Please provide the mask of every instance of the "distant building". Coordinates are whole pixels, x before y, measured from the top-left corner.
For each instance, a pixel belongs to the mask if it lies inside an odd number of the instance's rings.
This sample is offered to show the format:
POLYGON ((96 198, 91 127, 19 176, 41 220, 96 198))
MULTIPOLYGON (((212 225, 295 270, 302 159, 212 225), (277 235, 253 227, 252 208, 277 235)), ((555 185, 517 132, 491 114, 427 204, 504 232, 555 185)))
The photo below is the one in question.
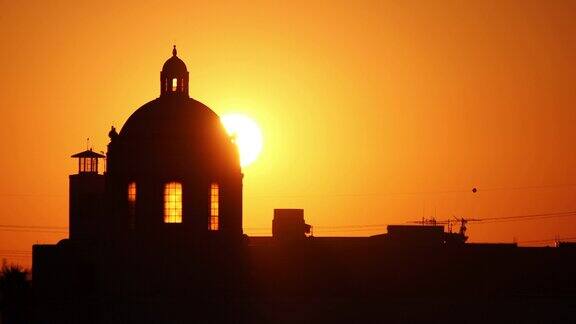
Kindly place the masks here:
POLYGON ((274 216, 272 226, 272 233, 273 237, 281 240, 286 239, 290 240, 293 239, 300 239, 305 238, 307 234, 311 234, 311 226, 305 223, 304 216, 304 209, 274 209, 274 216))

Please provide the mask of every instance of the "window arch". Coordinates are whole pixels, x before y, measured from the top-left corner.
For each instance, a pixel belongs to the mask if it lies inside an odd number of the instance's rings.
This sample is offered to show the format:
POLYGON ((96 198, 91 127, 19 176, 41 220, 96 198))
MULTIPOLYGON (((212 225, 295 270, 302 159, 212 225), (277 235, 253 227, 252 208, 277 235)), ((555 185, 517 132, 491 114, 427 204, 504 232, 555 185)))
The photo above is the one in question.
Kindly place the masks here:
POLYGON ((219 230, 219 207, 220 189, 218 183, 214 182, 215 183, 211 183, 210 190, 210 215, 208 221, 208 229, 211 231, 215 231, 219 230))
POLYGON ((182 184, 178 182, 167 182, 164 187, 164 223, 182 223, 182 184))

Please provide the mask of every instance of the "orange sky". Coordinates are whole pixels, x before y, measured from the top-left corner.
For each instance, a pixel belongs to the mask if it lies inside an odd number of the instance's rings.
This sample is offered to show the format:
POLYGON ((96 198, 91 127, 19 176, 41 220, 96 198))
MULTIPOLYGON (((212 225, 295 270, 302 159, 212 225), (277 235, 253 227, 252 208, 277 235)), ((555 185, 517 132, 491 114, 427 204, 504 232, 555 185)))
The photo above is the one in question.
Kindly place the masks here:
MULTIPOLYGON (((311 1, 213 2, 169 1, 119 1, 82 3, 75 1, 9 1, 0 2, 1 52, 0 77, 1 116, 0 141, 0 225, 67 226, 67 175, 76 170, 70 155, 84 149, 87 136, 95 150, 105 150, 110 125, 120 128, 133 111, 159 94, 159 71, 175 43, 190 72, 190 94, 220 114, 236 111, 253 117, 262 127, 265 144, 260 160, 245 169, 245 227, 248 234, 268 234, 274 208, 304 208, 307 222, 316 226, 315 235, 370 235, 385 229, 331 232, 330 226, 400 223, 436 214, 438 219, 459 215, 478 218, 576 210, 576 112, 576 3, 567 1, 405 1, 401 3, 378 1, 311 1)), ((565 217, 536 221, 470 225, 471 241, 522 241, 576 236, 576 218, 565 217)), ((30 251, 32 243, 55 243, 67 234, 0 231, 0 258, 5 250, 30 251)))

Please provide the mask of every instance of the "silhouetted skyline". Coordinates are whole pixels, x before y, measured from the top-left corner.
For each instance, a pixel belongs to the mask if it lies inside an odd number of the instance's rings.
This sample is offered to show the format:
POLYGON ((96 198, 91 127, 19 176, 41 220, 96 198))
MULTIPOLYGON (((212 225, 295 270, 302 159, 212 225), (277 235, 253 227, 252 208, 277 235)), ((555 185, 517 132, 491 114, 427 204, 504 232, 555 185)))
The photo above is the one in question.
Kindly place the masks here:
MULTIPOLYGON (((163 323, 196 322, 296 322, 305 319, 311 322, 420 321, 444 321, 501 322, 534 320, 551 322, 574 320, 573 304, 576 293, 576 243, 558 242, 555 247, 519 247, 517 243, 470 243, 467 228, 472 223, 532 221, 576 215, 572 212, 477 218, 458 216, 446 220, 425 217, 410 224, 386 225, 386 233, 368 236, 314 236, 314 226, 306 222, 304 209, 286 208, 273 209, 272 236, 251 236, 244 232, 243 196, 245 175, 241 166, 239 138, 226 130, 217 113, 189 95, 189 70, 174 46, 160 72, 159 97, 143 104, 130 115, 119 130, 111 126, 106 152, 98 153, 91 148, 71 155, 78 169, 69 176, 69 236, 53 244, 34 244, 32 248, 32 274, 30 282, 20 269, 3 267, 0 272, 1 322, 140 323, 144 321, 163 323), (482 311, 470 313, 477 306, 482 311)), ((479 194, 478 187, 473 187, 469 194, 479 194)), ((355 225, 357 230, 375 225, 355 225)))
MULTIPOLYGON (((87 137, 95 152, 105 151, 109 126, 119 127, 142 102, 158 97, 157 81, 160 64, 175 43, 189 67, 189 93, 219 113, 240 112, 252 116, 262 127, 265 145, 259 160, 245 169, 244 228, 248 234, 270 234, 272 210, 281 207, 305 208, 308 222, 315 226, 315 235, 371 235, 385 232, 385 224, 401 224, 426 217, 446 219, 454 215, 475 218, 488 218, 576 211, 576 156, 573 152, 576 137, 574 45, 576 41, 575 3, 513 2, 447 2, 394 4, 377 1, 320 4, 298 1, 286 4, 231 2, 225 4, 177 1, 171 4, 131 2, 83 3, 67 1, 59 3, 11 2, 2 3, 3 58, 0 94, 4 124, 0 131, 1 215, 0 256, 29 265, 30 245, 36 242, 53 244, 67 235, 67 177, 77 166, 66 157, 85 148, 87 137)), ((545 245, 556 237, 576 237, 576 217, 556 217, 528 221, 469 224, 471 242, 522 242, 545 245)))

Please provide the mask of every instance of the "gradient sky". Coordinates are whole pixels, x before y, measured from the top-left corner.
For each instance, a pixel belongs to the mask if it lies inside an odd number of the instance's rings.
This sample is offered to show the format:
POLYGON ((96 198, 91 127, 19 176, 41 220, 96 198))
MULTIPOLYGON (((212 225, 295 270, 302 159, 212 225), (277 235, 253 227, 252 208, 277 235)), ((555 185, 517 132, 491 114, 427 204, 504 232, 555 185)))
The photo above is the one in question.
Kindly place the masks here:
MULTIPOLYGON (((85 149, 87 136, 96 151, 105 150, 111 124, 119 128, 133 111, 159 95, 159 72, 175 43, 190 72, 190 94, 220 114, 235 112, 253 117, 262 128, 265 142, 260 160, 245 169, 245 233, 269 235, 273 208, 304 208, 307 222, 315 226, 315 235, 368 235, 386 231, 384 227, 359 230, 329 228, 336 226, 399 223, 436 215, 440 220, 454 215, 480 218, 576 210, 576 67, 576 1, 317 1, 200 2, 176 1, 0 1, 0 111, 3 121, 0 131, 0 225, 68 226, 68 175, 76 170, 70 155, 85 149)), ((517 242, 576 236, 576 216, 533 221, 470 225, 471 241, 517 242)), ((0 250, 30 250, 33 243, 55 243, 67 233, 0 231, 0 250)))

